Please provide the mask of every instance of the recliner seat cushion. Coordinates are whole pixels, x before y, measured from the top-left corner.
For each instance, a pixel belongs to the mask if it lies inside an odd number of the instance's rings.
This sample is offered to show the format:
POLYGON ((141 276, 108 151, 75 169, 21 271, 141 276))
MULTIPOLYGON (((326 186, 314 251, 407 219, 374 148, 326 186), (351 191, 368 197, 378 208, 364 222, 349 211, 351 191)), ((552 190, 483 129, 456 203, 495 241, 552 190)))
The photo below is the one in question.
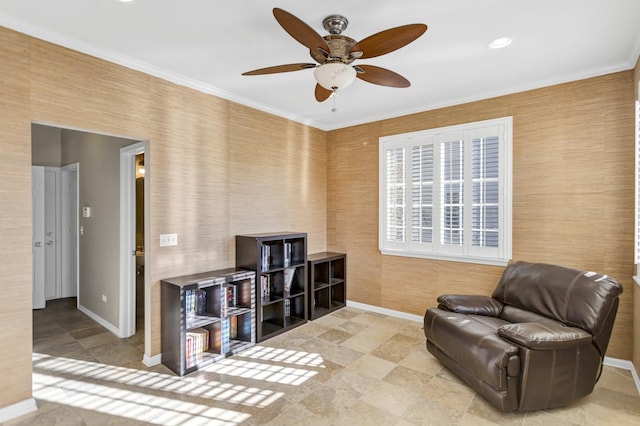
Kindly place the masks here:
POLYGON ((507 382, 506 377, 518 375, 520 365, 517 346, 497 336, 497 328, 509 323, 498 318, 482 316, 461 314, 434 308, 427 311, 424 321, 426 338, 453 360, 463 366, 481 380, 497 390, 506 390, 507 382))

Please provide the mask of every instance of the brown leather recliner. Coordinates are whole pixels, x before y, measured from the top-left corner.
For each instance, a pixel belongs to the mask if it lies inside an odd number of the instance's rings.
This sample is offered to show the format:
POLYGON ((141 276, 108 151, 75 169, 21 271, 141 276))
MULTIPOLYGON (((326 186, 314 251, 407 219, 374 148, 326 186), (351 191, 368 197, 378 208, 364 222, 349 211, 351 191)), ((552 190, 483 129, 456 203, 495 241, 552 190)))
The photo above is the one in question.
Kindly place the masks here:
POLYGON ((491 403, 505 412, 537 410, 566 406, 591 393, 599 377, 618 307, 622 286, 615 280, 604 275, 554 265, 516 262, 507 266, 492 296, 444 295, 438 297, 438 307, 427 309, 424 319, 424 330, 428 351, 491 403))

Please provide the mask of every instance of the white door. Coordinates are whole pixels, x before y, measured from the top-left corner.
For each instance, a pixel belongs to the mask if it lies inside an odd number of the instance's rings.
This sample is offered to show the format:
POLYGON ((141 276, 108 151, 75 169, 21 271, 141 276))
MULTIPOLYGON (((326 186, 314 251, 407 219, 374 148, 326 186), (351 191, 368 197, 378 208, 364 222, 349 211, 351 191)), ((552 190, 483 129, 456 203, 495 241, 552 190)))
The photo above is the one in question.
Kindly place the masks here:
POLYGON ((33 299, 32 304, 33 309, 43 309, 45 305, 45 251, 44 247, 45 235, 44 217, 45 213, 44 205, 45 195, 45 178, 44 167, 38 166, 32 167, 32 277, 32 295, 33 299))
POLYGON ((34 309, 43 309, 47 300, 61 297, 61 271, 59 250, 60 246, 59 238, 60 230, 60 169, 55 167, 32 166, 32 276, 33 298, 32 305, 34 309))
POLYGON ((78 275, 78 210, 78 164, 76 163, 62 167, 60 176, 61 182, 61 233, 60 237, 61 271, 61 297, 65 298, 72 297, 77 297, 78 275))
POLYGON ((60 184, 59 180, 60 176, 60 169, 56 167, 44 167, 45 178, 44 206, 45 256, 45 271, 44 275, 45 285, 45 299, 49 300, 61 297, 61 273, 59 253, 59 227, 58 223, 60 216, 59 212, 60 206, 60 184))

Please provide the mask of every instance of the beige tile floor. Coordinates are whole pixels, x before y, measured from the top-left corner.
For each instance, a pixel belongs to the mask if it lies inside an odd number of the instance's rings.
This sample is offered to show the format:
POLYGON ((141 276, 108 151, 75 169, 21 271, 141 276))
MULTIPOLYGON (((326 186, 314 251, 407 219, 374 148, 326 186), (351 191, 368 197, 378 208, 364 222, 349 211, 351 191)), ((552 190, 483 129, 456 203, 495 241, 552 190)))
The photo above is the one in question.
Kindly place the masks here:
POLYGON ((36 412, 11 421, 5 425, 134 425, 151 424, 174 425, 399 425, 623 425, 640 424, 640 400, 631 373, 607 366, 594 393, 568 408, 546 411, 506 415, 496 410, 444 368, 426 351, 420 323, 350 308, 342 309, 185 377, 178 377, 161 365, 148 369, 141 362, 143 346, 141 338, 118 339, 73 308, 74 299, 53 302, 44 310, 34 312, 33 392, 40 408, 36 412))

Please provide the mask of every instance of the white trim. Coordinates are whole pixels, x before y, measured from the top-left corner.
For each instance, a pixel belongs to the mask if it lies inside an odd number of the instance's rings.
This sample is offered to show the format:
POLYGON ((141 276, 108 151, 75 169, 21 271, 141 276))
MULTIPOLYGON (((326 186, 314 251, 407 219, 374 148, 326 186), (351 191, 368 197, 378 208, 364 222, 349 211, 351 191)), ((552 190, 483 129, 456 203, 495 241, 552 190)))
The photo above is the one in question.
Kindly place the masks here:
POLYGON ((374 312, 387 315, 395 317, 409 320, 422 323, 424 318, 419 315, 411 314, 386 308, 366 304, 349 300, 348 299, 346 303, 348 307, 374 312))
POLYGON ((99 324, 104 327, 115 335, 121 338, 128 337, 120 335, 120 330, 115 326, 106 320, 87 308, 79 304, 78 303, 77 309, 84 313, 86 315, 99 324))
POLYGON ((494 259, 477 257, 467 256, 456 256, 444 254, 407 251, 386 249, 380 249, 381 254, 394 256, 418 258, 431 259, 456 262, 478 264, 497 266, 506 266, 510 263, 508 259, 494 259))
POLYGON ((34 398, 29 398, 14 404, 4 407, 0 408, 0 424, 35 411, 36 411, 38 407, 34 398))
POLYGON ((109 132, 107 132, 74 126, 71 126, 55 122, 40 120, 32 120, 30 123, 44 126, 53 127, 63 130, 70 130, 74 131, 90 133, 98 135, 113 137, 115 138, 128 139, 134 142, 138 141, 143 139, 141 137, 109 132))
POLYGON ((135 261, 136 209, 135 164, 135 156, 145 150, 145 142, 140 142, 120 148, 120 237, 119 316, 119 337, 129 337, 135 334, 136 324, 135 314, 136 298, 136 268, 135 261))
POLYGON ((614 358, 608 357, 605 356, 603 363, 605 365, 630 371, 634 380, 639 396, 640 394, 640 378, 637 373, 633 364, 631 361, 614 358))
POLYGON ((161 363, 161 354, 158 354, 153 356, 149 356, 145 353, 143 357, 142 363, 146 366, 148 367, 152 367, 161 363))

